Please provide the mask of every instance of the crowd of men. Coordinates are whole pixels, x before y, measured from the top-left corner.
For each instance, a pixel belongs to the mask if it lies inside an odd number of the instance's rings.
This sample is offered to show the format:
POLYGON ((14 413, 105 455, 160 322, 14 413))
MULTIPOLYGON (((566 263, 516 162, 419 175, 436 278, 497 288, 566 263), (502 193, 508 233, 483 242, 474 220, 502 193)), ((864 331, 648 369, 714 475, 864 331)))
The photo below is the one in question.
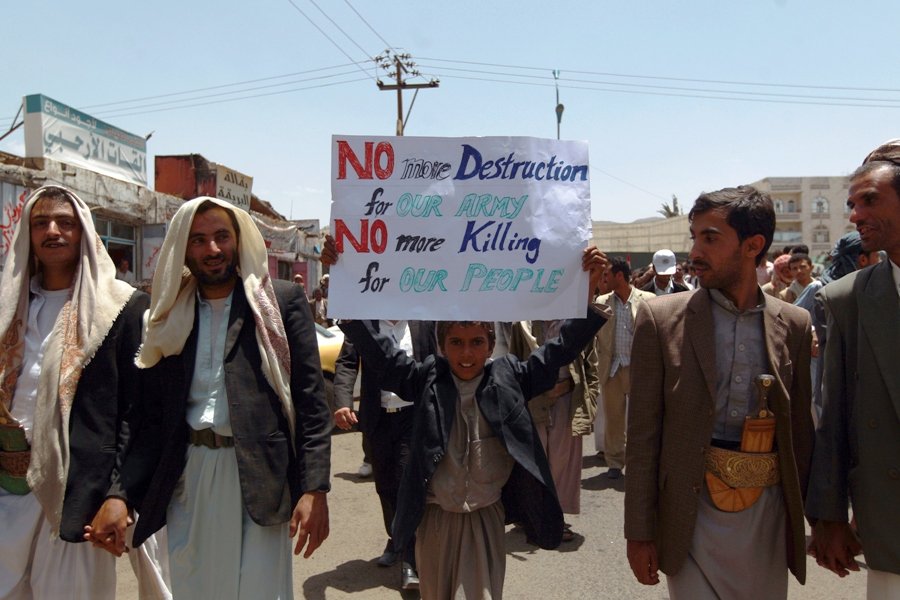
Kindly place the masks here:
MULTIPOLYGON (((308 557, 327 539, 331 428, 359 428, 374 477, 387 539, 378 566, 399 565, 402 589, 421 589, 423 598, 501 597, 504 575, 503 520, 521 526, 534 545, 551 549, 575 537, 563 515, 580 513, 581 439, 597 426, 603 433, 608 479, 625 479, 624 531, 629 565, 639 583, 657 585, 663 571, 671 598, 787 598, 789 573, 805 583, 807 554, 841 577, 860 568, 856 556, 866 554, 868 598, 900 598, 900 535, 893 509, 900 496, 900 367, 892 346, 900 341, 900 140, 878 146, 851 176, 847 204, 855 231, 840 238, 819 278, 805 246, 771 254, 776 219, 771 197, 747 185, 700 194, 689 213, 692 247, 686 263, 662 248, 643 270, 589 247, 581 259, 592 289, 586 318, 572 321, 467 322, 387 321, 341 323, 347 336, 335 368, 335 412, 327 406, 316 346, 315 323, 327 324, 327 275, 308 299, 303 283, 272 280, 263 239, 248 214, 212 197, 184 202, 170 223, 149 295, 135 289, 128 259, 113 263, 95 230, 88 206, 69 189, 41 187, 26 202, 6 260, 0 292, 0 540, 0 598, 114 598, 115 558, 128 551, 144 598, 292 598, 291 551, 308 557), (354 381, 361 376, 359 410, 354 410, 354 381)), ((325 265, 339 260, 331 239, 322 253, 325 265)))

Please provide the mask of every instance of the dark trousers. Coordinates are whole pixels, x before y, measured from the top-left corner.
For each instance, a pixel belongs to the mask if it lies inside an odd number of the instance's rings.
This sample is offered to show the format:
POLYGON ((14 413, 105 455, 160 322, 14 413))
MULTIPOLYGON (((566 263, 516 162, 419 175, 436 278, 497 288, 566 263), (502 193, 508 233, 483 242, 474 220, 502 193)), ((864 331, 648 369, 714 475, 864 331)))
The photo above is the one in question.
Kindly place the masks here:
MULTIPOLYGON (((382 409, 376 427, 366 438, 373 471, 376 489, 381 505, 386 532, 391 537, 392 524, 396 508, 396 501, 403 470, 409 462, 409 449, 413 423, 414 408, 410 406, 391 414, 382 409)), ((415 567, 415 540, 413 539, 407 548, 394 550, 402 550, 403 560, 415 567)))

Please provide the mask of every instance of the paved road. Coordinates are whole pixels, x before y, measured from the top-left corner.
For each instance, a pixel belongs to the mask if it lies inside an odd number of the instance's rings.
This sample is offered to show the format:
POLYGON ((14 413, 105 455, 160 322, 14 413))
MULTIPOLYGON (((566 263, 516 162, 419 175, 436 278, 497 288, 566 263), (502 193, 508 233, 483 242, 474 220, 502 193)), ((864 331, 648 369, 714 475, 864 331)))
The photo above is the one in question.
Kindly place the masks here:
MULTIPOLYGON (((605 466, 594 457, 591 439, 586 437, 582 479, 582 514, 567 517, 579 536, 556 551, 542 551, 526 544, 523 533, 512 529, 507 531, 507 568, 505 597, 512 600, 533 598, 547 600, 570 598, 615 599, 668 599, 665 583, 649 588, 636 583, 627 565, 622 529, 624 480, 613 482, 605 478, 605 466)), ((295 597, 316 600, 334 600, 352 597, 368 600, 413 599, 418 595, 399 592, 399 570, 378 568, 373 561, 380 555, 385 539, 381 523, 380 510, 372 481, 359 479, 355 474, 361 459, 359 433, 347 433, 334 436, 332 464, 334 488, 330 494, 331 536, 311 559, 296 558, 294 564, 295 597)), ((865 597, 865 574, 858 573, 841 580, 809 560, 809 579, 806 586, 798 586, 792 577, 789 598, 794 599, 857 599, 865 597)), ((119 599, 137 600, 136 585, 127 560, 119 560, 119 599)))

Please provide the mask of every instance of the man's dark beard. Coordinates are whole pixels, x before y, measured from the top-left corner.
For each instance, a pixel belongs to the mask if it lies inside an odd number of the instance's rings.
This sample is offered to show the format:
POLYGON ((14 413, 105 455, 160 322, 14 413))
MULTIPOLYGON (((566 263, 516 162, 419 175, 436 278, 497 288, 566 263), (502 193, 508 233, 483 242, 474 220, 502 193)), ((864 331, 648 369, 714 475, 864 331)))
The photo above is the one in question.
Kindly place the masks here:
POLYGON ((236 253, 231 262, 226 264, 225 269, 220 273, 215 275, 204 272, 200 267, 201 265, 197 262, 190 259, 187 260, 187 265, 191 273, 197 280, 199 285, 219 285, 229 281, 237 276, 237 258, 236 253))

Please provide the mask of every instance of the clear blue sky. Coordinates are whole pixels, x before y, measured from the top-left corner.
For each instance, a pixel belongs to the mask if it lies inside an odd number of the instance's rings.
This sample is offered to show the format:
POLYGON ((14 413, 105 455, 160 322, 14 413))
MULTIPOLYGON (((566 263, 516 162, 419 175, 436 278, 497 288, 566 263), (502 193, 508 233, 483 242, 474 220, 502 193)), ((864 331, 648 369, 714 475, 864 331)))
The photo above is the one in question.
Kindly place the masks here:
MULTIPOLYGON (((522 135, 553 138, 556 134, 552 69, 559 69, 563 138, 587 140, 591 146, 593 219, 625 222, 651 216, 674 193, 688 206, 699 192, 773 176, 841 175, 849 173, 876 144, 900 134, 900 83, 897 79, 899 3, 894 0, 849 2, 836 0, 743 0, 530 2, 417 2, 401 0, 268 0, 225 2, 208 0, 136 2, 29 0, 4 6, 4 60, 0 62, 0 130, 8 129, 23 95, 41 93, 139 135, 155 132, 148 143, 149 155, 195 153, 254 177, 254 192, 288 217, 328 219, 330 199, 330 140, 332 134, 394 135, 397 96, 377 89, 373 65, 363 62, 390 46, 413 55, 423 74, 440 78, 440 88, 419 92, 405 134, 428 136, 522 135), (309 22, 305 12, 344 52, 309 22), (178 95, 99 106, 165 94, 178 95), (291 91, 233 101, 225 99, 291 91), (204 106, 158 110, 201 102, 204 106), (760 84, 704 83, 698 80, 760 84)), ((0 150, 24 154, 21 129, 0 143, 0 150)))

